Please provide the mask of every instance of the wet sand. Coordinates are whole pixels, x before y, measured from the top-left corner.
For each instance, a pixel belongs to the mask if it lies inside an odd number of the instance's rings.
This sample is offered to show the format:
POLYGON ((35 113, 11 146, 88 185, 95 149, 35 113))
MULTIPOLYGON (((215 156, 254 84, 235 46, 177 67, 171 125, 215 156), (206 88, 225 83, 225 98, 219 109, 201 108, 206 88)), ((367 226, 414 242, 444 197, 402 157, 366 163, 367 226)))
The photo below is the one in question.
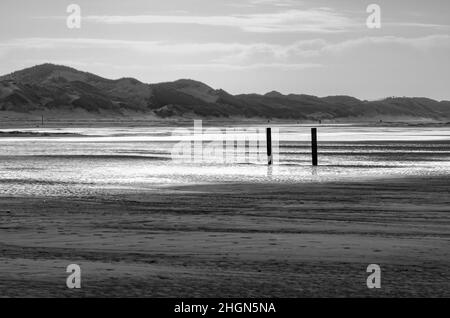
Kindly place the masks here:
POLYGON ((235 184, 205 185, 169 187, 161 191, 116 191, 90 197, 52 198, 26 197, 0 197, 0 296, 63 297, 99 296, 120 297, 321 297, 334 296, 338 297, 423 296, 450 297, 450 181, 448 176, 438 177, 405 178, 302 184, 235 184), (78 263, 82 269, 82 289, 69 291, 65 286, 67 264, 78 263), (380 264, 382 272, 382 289, 370 290, 366 287, 366 267, 371 263, 380 264))

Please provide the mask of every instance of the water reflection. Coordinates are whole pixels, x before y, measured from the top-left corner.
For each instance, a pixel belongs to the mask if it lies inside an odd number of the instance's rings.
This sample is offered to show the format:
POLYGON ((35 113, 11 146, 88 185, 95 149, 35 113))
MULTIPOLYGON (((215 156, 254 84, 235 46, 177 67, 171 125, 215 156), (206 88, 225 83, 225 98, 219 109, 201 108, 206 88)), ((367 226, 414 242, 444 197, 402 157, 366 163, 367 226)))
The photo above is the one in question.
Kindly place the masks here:
POLYGON ((92 195, 98 191, 136 189, 158 190, 171 185, 231 182, 275 182, 286 183, 335 181, 351 178, 370 178, 399 176, 450 175, 450 129, 445 127, 431 129, 389 128, 384 134, 380 127, 320 127, 319 167, 311 167, 311 158, 308 129, 287 126, 280 128, 280 144, 279 165, 269 166, 265 164, 227 164, 175 162, 171 160, 171 149, 176 141, 170 135, 171 127, 145 129, 139 128, 121 129, 66 129, 58 131, 82 133, 86 136, 53 138, 0 138, 0 195, 53 195, 57 196, 92 195))

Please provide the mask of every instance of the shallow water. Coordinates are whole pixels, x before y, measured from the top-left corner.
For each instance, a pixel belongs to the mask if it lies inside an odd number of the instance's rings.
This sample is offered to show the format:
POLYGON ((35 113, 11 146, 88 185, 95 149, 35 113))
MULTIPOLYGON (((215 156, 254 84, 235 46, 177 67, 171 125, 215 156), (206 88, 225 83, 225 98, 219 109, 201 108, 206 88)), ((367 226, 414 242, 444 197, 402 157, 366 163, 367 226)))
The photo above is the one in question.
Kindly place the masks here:
MULTIPOLYGON (((269 168, 266 164, 264 130, 261 135, 260 161, 257 165, 243 162, 230 164, 214 161, 203 162, 177 161, 172 160, 171 151, 176 142, 193 138, 174 134, 175 127, 129 128, 29 129, 24 131, 59 133, 75 133, 81 136, 43 137, 0 137, 0 196, 93 196, 98 194, 141 190, 160 191, 174 185, 235 182, 263 183, 270 182, 292 183, 336 181, 354 179, 438 175, 450 176, 450 127, 361 127, 345 125, 319 127, 319 167, 312 169, 310 154, 310 127, 301 125, 293 126, 279 126, 279 164, 269 168)), ((229 138, 245 134, 245 127, 235 127, 236 131, 229 138)), ((217 138, 217 132, 209 131, 203 137, 207 140, 217 138)))

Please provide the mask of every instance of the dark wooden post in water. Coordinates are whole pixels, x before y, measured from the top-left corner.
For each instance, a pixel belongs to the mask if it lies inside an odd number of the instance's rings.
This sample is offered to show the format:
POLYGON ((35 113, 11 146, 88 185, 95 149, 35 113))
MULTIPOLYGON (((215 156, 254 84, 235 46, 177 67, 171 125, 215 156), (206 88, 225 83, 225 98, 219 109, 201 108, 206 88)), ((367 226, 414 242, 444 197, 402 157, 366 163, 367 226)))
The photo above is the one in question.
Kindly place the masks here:
POLYGON ((41 118, 41 124, 43 127, 44 123, 44 115, 42 115, 41 118))
POLYGON ((314 166, 318 166, 318 162, 317 145, 317 128, 311 128, 311 138, 312 156, 312 165, 314 166))
POLYGON ((271 132, 271 128, 266 128, 266 135, 267 145, 267 149, 268 165, 272 165, 273 161, 272 152, 272 147, 271 132))

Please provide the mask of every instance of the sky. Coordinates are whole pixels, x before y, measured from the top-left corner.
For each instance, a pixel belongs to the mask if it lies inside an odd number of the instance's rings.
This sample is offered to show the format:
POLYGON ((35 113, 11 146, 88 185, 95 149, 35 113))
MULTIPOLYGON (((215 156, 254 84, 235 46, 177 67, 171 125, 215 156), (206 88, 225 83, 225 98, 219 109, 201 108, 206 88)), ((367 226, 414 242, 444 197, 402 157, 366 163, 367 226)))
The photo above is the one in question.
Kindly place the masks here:
POLYGON ((0 0, 0 75, 38 64, 47 63, 62 64, 110 78, 133 77, 147 83, 165 82, 183 78, 195 79, 216 88, 221 88, 231 93, 264 93, 274 90, 284 93, 297 93, 321 96, 348 95, 370 100, 393 96, 417 96, 450 101, 450 0, 339 0, 127 0, 0 0), (368 16, 367 6, 376 3, 381 10, 381 28, 369 28, 366 23, 368 16), (69 28, 67 24, 67 6, 77 4, 81 10, 81 28, 69 28))

